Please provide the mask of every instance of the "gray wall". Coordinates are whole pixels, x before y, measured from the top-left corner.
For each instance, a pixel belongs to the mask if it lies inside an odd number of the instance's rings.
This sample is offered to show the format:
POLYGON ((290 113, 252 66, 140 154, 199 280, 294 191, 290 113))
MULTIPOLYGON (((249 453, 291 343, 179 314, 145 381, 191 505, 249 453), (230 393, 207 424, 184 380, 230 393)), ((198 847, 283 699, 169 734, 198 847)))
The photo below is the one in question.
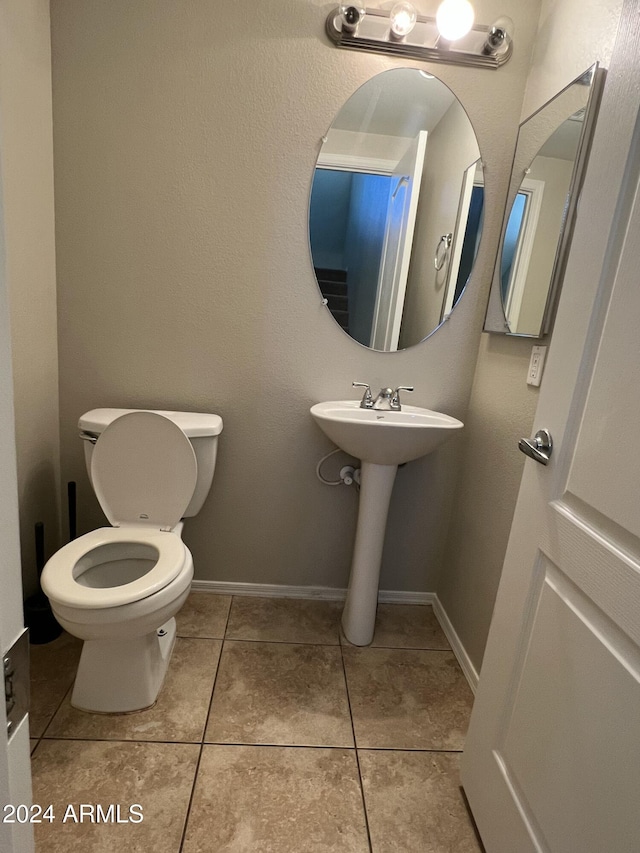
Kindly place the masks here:
POLYGON ((459 488, 456 495, 442 573, 438 588, 438 596, 463 646, 477 670, 480 668, 518 493, 525 457, 517 448, 517 438, 530 435, 538 396, 538 389, 525 384, 532 344, 540 341, 483 334, 465 429, 459 488))
MULTIPOLYGON (((534 424, 538 390, 525 384, 532 345, 549 342, 483 334, 481 342, 463 442, 460 478, 454 504, 443 569, 438 588, 438 596, 461 643, 476 669, 480 669, 503 563, 525 458, 517 449, 518 438, 531 434, 543 424, 534 424)), ((532 68, 527 83, 522 119, 526 119, 597 60, 606 67, 613 48, 622 0, 589 0, 588 10, 582 0, 543 0, 538 33, 534 45, 532 68)))
POLYGON ((3 219, 4 239, 2 258, 8 289, 11 331, 21 548, 24 587, 27 594, 35 592, 37 581, 34 536, 34 524, 40 520, 45 526, 47 555, 59 548, 59 420, 53 186, 50 30, 48 0, 8 0, 2 4, 0 28, 0 103, 3 118, 0 130, 0 155, 3 190, 3 219))
MULTIPOLYGON (((490 21, 506 11, 515 19, 519 39, 513 58, 500 72, 431 65, 337 50, 323 35, 328 5, 310 0, 261 0, 236 28, 225 23, 226 6, 200 0, 167 3, 156 0, 52 0, 52 14, 62 478, 79 480, 80 531, 104 523, 87 482, 76 424, 79 414, 95 406, 160 407, 218 412, 225 423, 213 489, 200 515, 187 523, 183 537, 193 551, 198 579, 345 586, 358 504, 354 491, 324 487, 315 477, 316 461, 331 448, 307 413, 315 401, 354 396, 351 380, 369 381, 373 386, 415 384, 412 402, 465 418, 507 181, 538 10, 529 0, 485 0, 477 4, 477 20, 490 21), (320 140, 345 99, 374 73, 399 65, 423 67, 441 77, 461 99, 476 129, 487 173, 487 217, 477 267, 467 293, 447 325, 427 341, 401 354, 372 353, 347 338, 321 304, 309 258, 307 231, 308 194, 320 140)), ((438 453, 399 471, 383 567, 383 589, 435 590, 449 517, 460 442, 456 439, 438 453)))

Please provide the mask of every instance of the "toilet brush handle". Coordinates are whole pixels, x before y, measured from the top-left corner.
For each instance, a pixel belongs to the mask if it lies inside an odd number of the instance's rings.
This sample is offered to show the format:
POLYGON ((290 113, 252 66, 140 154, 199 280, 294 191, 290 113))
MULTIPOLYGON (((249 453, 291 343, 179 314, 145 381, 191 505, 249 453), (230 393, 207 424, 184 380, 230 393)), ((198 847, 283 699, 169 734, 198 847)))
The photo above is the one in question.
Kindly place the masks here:
POLYGON ((75 539, 77 534, 77 522, 76 499, 76 481, 69 481, 67 490, 68 494, 68 510, 69 532, 70 541, 75 539))
POLYGON ((44 524, 38 521, 35 525, 35 554, 37 574, 39 579, 45 563, 44 556, 44 524))

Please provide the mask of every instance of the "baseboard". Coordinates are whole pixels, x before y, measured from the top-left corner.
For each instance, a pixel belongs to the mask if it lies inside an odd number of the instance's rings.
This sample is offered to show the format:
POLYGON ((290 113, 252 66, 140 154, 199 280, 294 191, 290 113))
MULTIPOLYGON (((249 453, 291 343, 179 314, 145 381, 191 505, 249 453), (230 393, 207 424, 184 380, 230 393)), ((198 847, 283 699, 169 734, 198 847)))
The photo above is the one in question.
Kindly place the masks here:
MULTIPOLYGON (((342 601, 346 598, 347 589, 318 586, 303 586, 248 583, 201 580, 192 580, 192 587, 194 591, 233 595, 287 598, 297 598, 342 601)), ((379 603, 418 604, 433 604, 435 597, 435 593, 427 592, 380 590, 378 597, 379 603)))
POLYGON ((433 610, 447 638, 469 684, 474 694, 476 693, 479 679, 479 675, 455 629, 441 603, 436 593, 433 598, 433 610))
POLYGON ((435 593, 431 592, 396 591, 392 590, 380 590, 378 596, 379 603, 386 603, 432 605, 435 598, 435 593))

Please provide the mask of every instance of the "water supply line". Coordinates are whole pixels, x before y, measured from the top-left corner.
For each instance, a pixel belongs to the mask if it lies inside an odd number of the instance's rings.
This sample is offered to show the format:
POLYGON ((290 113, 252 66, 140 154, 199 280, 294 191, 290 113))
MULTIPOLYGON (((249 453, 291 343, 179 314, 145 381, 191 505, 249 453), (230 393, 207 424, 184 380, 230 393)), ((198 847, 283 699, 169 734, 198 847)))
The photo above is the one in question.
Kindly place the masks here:
POLYGON ((316 467, 316 475, 320 481, 327 485, 333 486, 337 486, 342 484, 342 479, 334 480, 328 480, 323 477, 321 471, 321 467, 326 460, 337 453, 340 452, 340 448, 337 448, 325 455, 318 463, 316 467))
POLYGON ((316 467, 316 474, 319 480, 323 483, 330 486, 349 485, 355 485, 358 492, 360 488, 360 468, 356 468, 350 464, 341 468, 338 480, 328 480, 322 474, 321 467, 326 460, 337 453, 342 452, 340 448, 336 448, 321 458, 316 467))

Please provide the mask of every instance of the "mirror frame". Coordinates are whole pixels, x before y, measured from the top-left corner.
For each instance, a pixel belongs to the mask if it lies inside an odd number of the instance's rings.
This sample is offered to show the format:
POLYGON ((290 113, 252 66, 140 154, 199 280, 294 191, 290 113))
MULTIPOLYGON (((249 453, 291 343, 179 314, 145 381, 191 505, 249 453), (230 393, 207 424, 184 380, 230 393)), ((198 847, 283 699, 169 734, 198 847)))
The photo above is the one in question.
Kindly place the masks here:
POLYGON ((580 136, 568 192, 564 218, 559 234, 545 306, 538 334, 513 332, 509 329, 502 301, 500 268, 502 256, 502 248, 514 200, 526 174, 516 173, 515 166, 517 160, 518 142, 515 149, 507 201, 493 274, 483 331, 515 337, 539 339, 549 334, 561 288, 575 225, 578 204, 586 171, 606 73, 596 62, 520 124, 519 139, 524 125, 541 112, 558 97, 589 75, 591 79, 589 95, 587 100, 582 130, 580 136))

